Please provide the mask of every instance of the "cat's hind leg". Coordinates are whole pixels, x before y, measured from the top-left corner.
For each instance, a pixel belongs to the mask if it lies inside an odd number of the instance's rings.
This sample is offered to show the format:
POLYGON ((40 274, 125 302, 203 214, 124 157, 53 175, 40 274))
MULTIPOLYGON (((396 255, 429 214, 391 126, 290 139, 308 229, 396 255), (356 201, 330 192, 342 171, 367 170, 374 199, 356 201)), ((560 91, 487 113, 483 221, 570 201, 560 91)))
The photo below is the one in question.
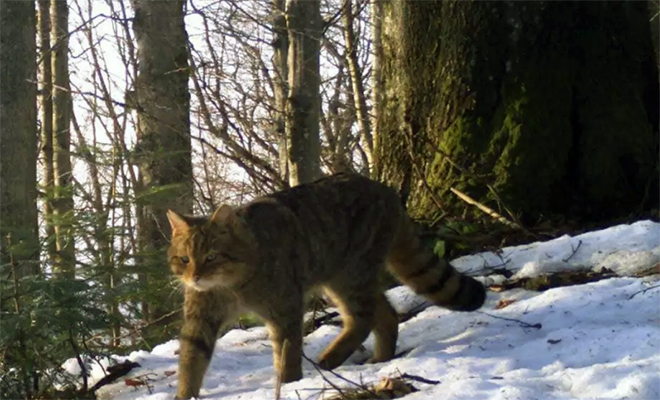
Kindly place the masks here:
POLYGON ((392 359, 395 354, 397 338, 398 338, 398 324, 399 322, 398 315, 383 293, 379 293, 376 300, 375 319, 373 331, 375 337, 374 356, 367 361, 370 363, 383 362, 392 359))
POLYGON ((377 298, 375 287, 371 284, 365 285, 363 281, 361 285, 356 286, 354 282, 345 281, 340 284, 325 285, 323 289, 339 309, 344 327, 341 333, 319 357, 319 365, 325 369, 334 369, 343 363, 364 341, 374 327, 375 321, 377 298))

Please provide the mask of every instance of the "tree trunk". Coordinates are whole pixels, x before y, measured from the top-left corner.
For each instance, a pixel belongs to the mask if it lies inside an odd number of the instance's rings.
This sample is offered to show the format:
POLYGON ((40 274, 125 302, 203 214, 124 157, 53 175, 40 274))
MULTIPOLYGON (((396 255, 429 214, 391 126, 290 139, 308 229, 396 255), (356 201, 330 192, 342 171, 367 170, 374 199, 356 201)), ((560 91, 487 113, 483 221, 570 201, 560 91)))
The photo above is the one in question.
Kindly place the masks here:
POLYGON ((53 223, 53 213, 52 198, 54 191, 53 132, 53 114, 52 95, 53 91, 51 45, 50 0, 38 0, 38 24, 40 47, 40 90, 41 150, 43 160, 42 187, 47 193, 43 203, 43 217, 45 224, 46 240, 45 244, 48 262, 53 266, 56 261, 56 254, 55 229, 53 223))
POLYGON ((455 213, 474 210, 448 191, 453 187, 505 214, 505 207, 523 216, 525 221, 536 221, 542 216, 561 215, 595 220, 624 216, 658 205, 658 73, 654 60, 645 2, 484 2, 452 1, 436 2, 394 1, 385 3, 385 22, 383 26, 383 101, 380 105, 382 136, 379 145, 379 175, 402 190, 413 216, 432 218, 441 211, 455 213))
POLYGON ((36 100, 37 96, 36 75, 36 15, 34 2, 26 1, 1 1, 0 6, 0 111, 0 249, 0 272, 10 280, 13 272, 16 279, 39 272, 39 258, 37 212, 37 184, 36 167, 38 130, 36 124, 37 117, 36 100))
POLYGON ((649 17, 651 29, 651 35, 655 56, 656 65, 660 66, 660 1, 654 0, 647 1, 649 13, 649 17))
POLYGON ((355 112, 357 119, 363 149, 367 157, 368 163, 366 170, 372 172, 373 164, 373 141, 371 129, 371 125, 367 109, 366 95, 364 88, 362 70, 358 60, 357 47, 357 42, 354 29, 352 0, 345 0, 344 7, 344 33, 347 56, 347 61, 349 69, 352 91, 355 107, 355 112))
POLYGON ((289 180, 287 135, 286 128, 286 109, 288 90, 288 51, 289 43, 286 23, 285 6, 285 0, 277 0, 274 2, 273 15, 273 29, 274 33, 272 62, 274 69, 274 86, 275 108, 274 128, 278 143, 279 168, 282 179, 288 184, 289 180))
POLYGON ((53 209, 55 236, 56 257, 54 265, 54 272, 59 275, 70 278, 74 276, 75 270, 75 254, 73 228, 72 166, 70 156, 70 150, 71 136, 70 132, 71 118, 71 102, 68 65, 68 1, 51 0, 51 40, 53 44, 52 60, 52 98, 53 166, 55 190, 53 209))
POLYGON ((147 340, 151 342, 169 337, 174 333, 174 327, 167 327, 170 321, 177 320, 177 315, 170 312, 180 306, 180 300, 174 295, 167 261, 164 257, 170 234, 166 213, 168 207, 185 213, 192 211, 192 196, 193 192, 190 130, 189 123, 190 97, 187 84, 189 75, 187 52, 187 35, 184 24, 184 1, 165 1, 133 0, 135 14, 134 27, 138 48, 138 75, 136 89, 138 111, 138 132, 137 157, 139 161, 142 186, 138 195, 142 212, 138 219, 138 232, 142 266, 144 271, 143 280, 154 294, 147 299, 144 308, 146 322, 151 323, 146 333, 147 340))
POLYGON ((381 67, 383 55, 382 46, 382 30, 383 0, 370 0, 371 35, 373 52, 372 63, 372 97, 371 123, 372 133, 372 139, 374 147, 374 154, 372 154, 372 175, 380 168, 376 165, 378 161, 376 157, 380 133, 380 125, 379 106, 382 102, 382 92, 383 88, 382 73, 382 67, 381 67))
POLYGON ((322 20, 320 14, 320 0, 287 0, 287 25, 289 36, 288 69, 289 92, 287 102, 287 119, 286 123, 289 170, 289 182, 291 186, 315 180, 320 176, 320 142, 319 138, 320 86, 319 66, 320 40, 322 32, 322 20))

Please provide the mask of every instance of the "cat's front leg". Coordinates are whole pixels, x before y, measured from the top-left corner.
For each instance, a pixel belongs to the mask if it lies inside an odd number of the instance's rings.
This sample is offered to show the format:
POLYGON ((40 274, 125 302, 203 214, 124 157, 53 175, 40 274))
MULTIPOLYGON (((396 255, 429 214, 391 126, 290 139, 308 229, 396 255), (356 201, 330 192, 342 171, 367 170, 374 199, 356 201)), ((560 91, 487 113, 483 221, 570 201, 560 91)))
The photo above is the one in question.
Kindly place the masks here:
POLYGON ((177 399, 187 399, 198 396, 203 382, 203 378, 212 356, 218 331, 222 325, 228 322, 234 313, 235 305, 230 296, 218 291, 198 291, 187 287, 185 295, 184 312, 184 321, 180 337, 178 380, 178 386, 177 399))
POLYGON ((302 334, 302 311, 290 309, 285 313, 276 316, 266 321, 272 343, 274 369, 282 383, 296 381, 302 378, 302 350, 303 345, 302 334))

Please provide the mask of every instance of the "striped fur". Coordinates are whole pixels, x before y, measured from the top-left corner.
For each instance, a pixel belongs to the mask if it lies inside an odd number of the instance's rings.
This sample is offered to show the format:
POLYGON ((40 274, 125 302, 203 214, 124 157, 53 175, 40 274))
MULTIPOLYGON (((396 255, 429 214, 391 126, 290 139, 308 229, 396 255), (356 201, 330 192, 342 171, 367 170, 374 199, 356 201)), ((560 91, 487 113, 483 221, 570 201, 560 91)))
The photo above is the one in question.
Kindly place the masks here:
POLYGON ((458 272, 447 262, 423 247, 413 224, 405 212, 396 193, 386 186, 360 176, 342 174, 272 194, 235 209, 223 205, 210 218, 181 216, 171 210, 168 214, 173 233, 168 255, 172 269, 185 285, 184 323, 181 335, 178 398, 188 398, 199 395, 203 376, 210 360, 218 330, 241 309, 251 310, 264 319, 271 335, 274 368, 285 383, 301 378, 303 300, 307 292, 319 287, 338 306, 343 322, 343 331, 320 356, 319 364, 328 370, 341 365, 362 343, 373 330, 375 338, 375 350, 371 362, 387 361, 394 356, 398 332, 398 317, 378 286, 379 275, 386 267, 402 282, 440 306, 454 310, 467 311, 478 309, 485 300, 485 289, 479 282, 458 272))

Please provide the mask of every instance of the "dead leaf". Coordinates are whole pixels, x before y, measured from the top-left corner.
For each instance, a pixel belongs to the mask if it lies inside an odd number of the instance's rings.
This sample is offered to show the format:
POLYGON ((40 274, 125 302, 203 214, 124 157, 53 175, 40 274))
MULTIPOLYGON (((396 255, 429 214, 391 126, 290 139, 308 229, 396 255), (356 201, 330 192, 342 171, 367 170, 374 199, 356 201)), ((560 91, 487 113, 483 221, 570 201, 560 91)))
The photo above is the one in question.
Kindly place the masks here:
POLYGON ((142 381, 137 380, 129 378, 126 378, 124 381, 127 386, 135 387, 144 385, 145 383, 142 381))
POLYGON ((381 396, 386 396, 385 398, 392 399, 402 397, 413 392, 419 391, 415 387, 401 379, 397 378, 384 378, 374 387, 374 391, 381 396))
POLYGON ((502 309, 516 302, 518 300, 514 299, 500 299, 495 309, 502 309))

